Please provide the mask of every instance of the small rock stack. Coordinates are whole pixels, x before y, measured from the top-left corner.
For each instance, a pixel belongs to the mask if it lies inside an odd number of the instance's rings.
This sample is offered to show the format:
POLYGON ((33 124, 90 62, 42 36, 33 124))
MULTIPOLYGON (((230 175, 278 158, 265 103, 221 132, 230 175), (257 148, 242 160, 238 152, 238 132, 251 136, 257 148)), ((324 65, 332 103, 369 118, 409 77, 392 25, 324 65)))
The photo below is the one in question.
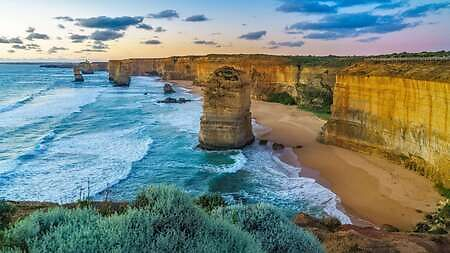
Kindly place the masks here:
POLYGON ((230 67, 223 67, 216 70, 210 77, 204 92, 203 114, 201 118, 201 128, 199 136, 200 147, 209 150, 221 150, 242 148, 254 141, 254 136, 252 131, 250 107, 251 103, 250 97, 251 87, 250 82, 242 75, 240 71, 230 67))
POLYGON ((74 82, 84 82, 84 79, 81 73, 81 71, 79 67, 77 66, 76 65, 73 69, 74 73, 74 82))

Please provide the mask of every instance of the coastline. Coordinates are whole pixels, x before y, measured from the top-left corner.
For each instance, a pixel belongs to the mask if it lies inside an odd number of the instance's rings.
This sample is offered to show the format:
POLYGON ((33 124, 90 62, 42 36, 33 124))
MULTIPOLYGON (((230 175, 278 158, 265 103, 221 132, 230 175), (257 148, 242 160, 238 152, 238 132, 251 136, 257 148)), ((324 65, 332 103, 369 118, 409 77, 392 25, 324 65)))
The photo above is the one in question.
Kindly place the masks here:
MULTIPOLYGON (((433 211, 437 203, 441 198, 430 181, 398 165, 384 159, 320 143, 316 139, 322 126, 325 122, 309 112, 301 111, 297 107, 259 101, 252 101, 252 115, 257 122, 270 130, 259 134, 261 138, 291 147, 293 152, 283 152, 280 157, 284 162, 302 169, 299 175, 315 179, 319 184, 335 192, 341 201, 339 208, 349 216, 354 224, 362 226, 373 225, 380 227, 384 224, 392 225, 404 230, 412 230, 416 223, 423 220, 424 213, 433 211)), ((191 90, 193 93, 201 95, 201 88, 193 85, 191 81, 170 80, 169 82, 191 90)))

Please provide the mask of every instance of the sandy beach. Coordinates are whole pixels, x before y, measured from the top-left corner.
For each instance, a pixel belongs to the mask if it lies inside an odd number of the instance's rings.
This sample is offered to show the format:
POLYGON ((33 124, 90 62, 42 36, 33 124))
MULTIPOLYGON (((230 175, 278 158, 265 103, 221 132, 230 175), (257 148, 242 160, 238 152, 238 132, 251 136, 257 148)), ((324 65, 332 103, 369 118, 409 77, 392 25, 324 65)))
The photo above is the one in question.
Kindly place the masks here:
MULTIPOLYGON (((287 155, 284 160, 294 165, 302 167, 301 176, 315 178, 319 183, 335 192, 341 199, 342 208, 351 218, 353 223, 363 225, 369 223, 379 226, 386 224, 393 225, 403 230, 411 230, 415 224, 423 219, 424 213, 433 211, 440 198, 432 183, 425 178, 384 159, 379 157, 363 154, 333 146, 322 144, 316 141, 321 128, 325 122, 309 112, 300 111, 296 106, 287 106, 279 104, 257 101, 252 101, 252 114, 256 121, 272 131, 264 133, 259 137, 275 142, 283 144, 288 147, 292 147, 297 157, 287 155)), ((202 89, 192 85, 191 81, 170 81, 200 94, 202 89)))

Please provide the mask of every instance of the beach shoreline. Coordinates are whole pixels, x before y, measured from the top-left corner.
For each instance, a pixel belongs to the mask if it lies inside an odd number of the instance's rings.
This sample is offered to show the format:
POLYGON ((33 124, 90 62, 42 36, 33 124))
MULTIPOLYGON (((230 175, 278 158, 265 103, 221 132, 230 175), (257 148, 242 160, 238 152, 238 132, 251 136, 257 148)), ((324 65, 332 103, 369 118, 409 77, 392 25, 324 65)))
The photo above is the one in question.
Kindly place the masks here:
MULTIPOLYGON (((385 224, 392 225, 406 231, 412 230, 416 223, 423 220, 424 214, 433 211, 441 198, 431 182, 415 173, 382 158, 319 143, 317 137, 325 121, 308 112, 300 111, 297 107, 259 101, 252 101, 252 115, 256 122, 271 130, 257 135, 262 139, 281 144, 292 149, 293 153, 286 152, 279 158, 288 164, 301 168, 300 176, 316 179, 318 183, 334 192, 341 201, 337 207, 353 220, 354 225, 365 226, 373 225, 380 227, 385 224)), ((171 80, 170 82, 190 90, 196 94, 201 95, 201 88, 193 85, 192 81, 171 80)))

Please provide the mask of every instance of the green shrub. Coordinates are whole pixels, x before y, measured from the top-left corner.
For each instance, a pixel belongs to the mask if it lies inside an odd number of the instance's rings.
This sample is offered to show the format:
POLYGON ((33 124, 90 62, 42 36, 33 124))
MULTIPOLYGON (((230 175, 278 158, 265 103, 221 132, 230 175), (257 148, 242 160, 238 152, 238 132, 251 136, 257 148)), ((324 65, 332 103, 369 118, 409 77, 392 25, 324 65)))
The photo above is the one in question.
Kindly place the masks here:
POLYGON ((209 216, 202 210, 194 205, 191 198, 173 187, 162 186, 160 187, 152 187, 139 194, 138 203, 135 208, 129 208, 127 212, 104 217, 92 209, 75 209, 71 210, 60 208, 50 210, 46 212, 37 212, 21 221, 8 231, 6 235, 9 245, 30 252, 163 252, 262 252, 260 244, 249 234, 232 225, 221 220, 209 216))
POLYGON ((196 199, 195 199, 194 203, 209 213, 215 209, 220 207, 224 207, 226 206, 226 202, 225 201, 221 195, 216 193, 212 193, 214 194, 206 194, 201 196, 196 199))
POLYGON ((0 202, 0 230, 2 230, 8 227, 12 220, 13 216, 17 210, 15 209, 17 208, 6 201, 2 200, 0 202))
POLYGON ((262 244, 263 249, 268 252, 324 252, 319 241, 311 234, 293 224, 279 211, 273 207, 267 205, 260 204, 256 205, 249 205, 245 206, 241 205, 224 208, 220 208, 214 211, 213 215, 229 221, 255 236, 262 244))
POLYGON ((296 103, 295 99, 290 95, 286 92, 281 92, 283 93, 274 93, 270 94, 268 98, 268 102, 278 103, 286 105, 295 105, 296 103))

